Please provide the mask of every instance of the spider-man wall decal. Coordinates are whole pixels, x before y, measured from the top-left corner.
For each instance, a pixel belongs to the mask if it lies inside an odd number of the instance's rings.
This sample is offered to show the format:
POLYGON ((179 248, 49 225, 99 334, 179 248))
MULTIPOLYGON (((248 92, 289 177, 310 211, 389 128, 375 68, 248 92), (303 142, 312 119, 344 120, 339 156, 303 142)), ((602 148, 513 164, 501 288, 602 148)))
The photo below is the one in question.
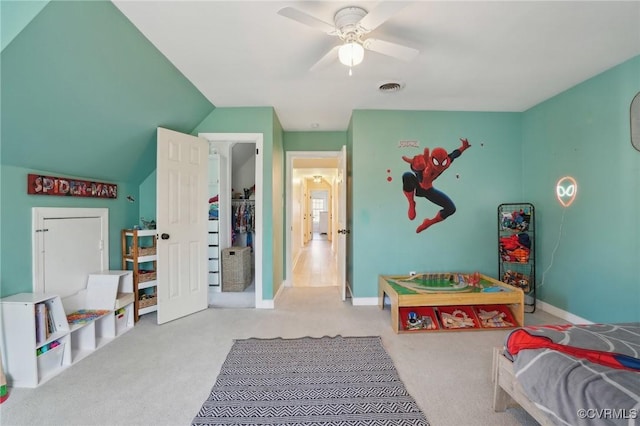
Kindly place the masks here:
POLYGON ((411 172, 405 172, 402 177, 403 183, 403 191, 408 201, 408 218, 413 221, 416 216, 416 206, 415 197, 423 197, 442 208, 433 218, 427 218, 416 228, 416 233, 420 233, 436 223, 440 222, 455 213, 456 207, 452 200, 443 192, 433 187, 433 183, 443 172, 449 168, 452 162, 471 146, 466 138, 462 138, 460 147, 449 153, 442 147, 434 148, 431 152, 427 146, 423 153, 410 158, 402 155, 403 160, 410 164, 411 172))

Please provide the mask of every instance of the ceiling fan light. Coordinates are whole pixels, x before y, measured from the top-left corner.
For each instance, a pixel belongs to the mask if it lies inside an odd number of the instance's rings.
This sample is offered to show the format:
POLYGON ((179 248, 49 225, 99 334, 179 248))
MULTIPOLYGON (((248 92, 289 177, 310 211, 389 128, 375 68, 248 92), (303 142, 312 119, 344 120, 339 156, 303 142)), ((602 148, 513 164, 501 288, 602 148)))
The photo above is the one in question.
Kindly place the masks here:
POLYGON ((349 42, 339 47, 338 54, 340 62, 345 65, 351 67, 355 66, 361 63, 364 57, 364 49, 362 45, 356 42, 349 42))

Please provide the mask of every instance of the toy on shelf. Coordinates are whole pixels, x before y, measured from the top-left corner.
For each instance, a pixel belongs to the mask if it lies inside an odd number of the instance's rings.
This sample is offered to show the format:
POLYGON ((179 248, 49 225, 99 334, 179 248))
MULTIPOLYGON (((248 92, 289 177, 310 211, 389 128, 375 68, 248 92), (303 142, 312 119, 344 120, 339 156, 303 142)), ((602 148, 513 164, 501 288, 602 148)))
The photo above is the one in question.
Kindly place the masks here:
POLYGON ((531 241, 529 235, 523 232, 522 233, 514 234, 507 237, 500 237, 499 244, 500 242, 500 255, 502 260, 506 262, 521 263, 526 263, 529 261, 531 245, 531 241))
POLYGON ((523 209, 517 211, 507 212, 501 212, 501 228, 504 230, 510 229, 520 231, 525 231, 528 229, 531 218, 531 214, 527 212, 523 209))
POLYGON ((526 311, 532 314, 535 310, 536 300, 536 284, 535 273, 536 269, 535 254, 535 236, 536 232, 535 221, 535 209, 531 203, 503 203, 498 206, 497 214, 498 226, 498 279, 509 285, 523 290, 525 303, 530 308, 526 311))
POLYGON ((451 329, 466 328, 473 328, 477 326, 473 318, 468 315, 467 313, 460 309, 456 309, 450 313, 444 312, 440 312, 440 316, 442 323, 443 327, 451 329))
POLYGON ((67 320, 69 324, 78 324, 87 323, 110 313, 110 310, 97 310, 81 309, 67 315, 67 320))
POLYGON ((520 288, 525 292, 530 292, 529 280, 528 276, 523 273, 510 270, 506 270, 502 277, 502 281, 510 285, 520 288))
POLYGON ((429 316, 424 315, 420 316, 415 312, 411 311, 408 315, 406 323, 406 330, 431 330, 438 329, 433 319, 429 316))
POLYGON ((480 320, 482 327, 489 328, 514 327, 514 323, 507 320, 508 316, 506 312, 502 312, 498 310, 487 311, 483 309, 479 308, 478 311, 478 317, 480 320))

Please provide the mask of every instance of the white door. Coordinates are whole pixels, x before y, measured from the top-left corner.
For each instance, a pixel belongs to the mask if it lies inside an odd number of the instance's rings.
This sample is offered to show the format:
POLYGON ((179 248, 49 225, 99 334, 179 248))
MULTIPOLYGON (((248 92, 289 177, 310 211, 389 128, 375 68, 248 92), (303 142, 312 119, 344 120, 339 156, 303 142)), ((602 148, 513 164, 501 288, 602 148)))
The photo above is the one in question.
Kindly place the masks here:
POLYGON ((338 277, 342 300, 346 300, 347 283, 346 274, 346 240, 350 232, 347 228, 347 169, 346 171, 347 159, 346 146, 343 146, 339 156, 338 167, 338 240, 337 245, 338 277))
POLYGON ((208 263, 207 247, 208 227, 208 142, 204 139, 158 127, 157 140, 157 253, 158 303, 157 321, 161 324, 207 308, 208 304, 208 285, 207 281, 208 263))

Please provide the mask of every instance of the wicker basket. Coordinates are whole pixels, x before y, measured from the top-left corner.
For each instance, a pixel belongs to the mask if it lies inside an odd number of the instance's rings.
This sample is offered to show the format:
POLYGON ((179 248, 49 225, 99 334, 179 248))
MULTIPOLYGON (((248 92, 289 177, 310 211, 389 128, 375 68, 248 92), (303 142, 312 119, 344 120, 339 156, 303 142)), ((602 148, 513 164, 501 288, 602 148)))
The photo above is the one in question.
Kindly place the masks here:
MULTIPOLYGON (((138 256, 146 256, 155 255, 156 253, 156 247, 139 247, 138 250, 138 256)), ((129 256, 133 256, 133 247, 129 245, 129 256)))
POLYGON ((138 308, 141 309, 156 305, 157 303, 157 297, 155 294, 149 297, 139 299, 138 304, 138 308))
POLYGON ((150 271, 140 270, 138 273, 138 283, 151 281, 156 279, 156 271, 150 271))
POLYGON ((230 291, 235 292, 242 292, 251 283, 251 251, 250 247, 232 247, 222 250, 222 292, 230 291))

